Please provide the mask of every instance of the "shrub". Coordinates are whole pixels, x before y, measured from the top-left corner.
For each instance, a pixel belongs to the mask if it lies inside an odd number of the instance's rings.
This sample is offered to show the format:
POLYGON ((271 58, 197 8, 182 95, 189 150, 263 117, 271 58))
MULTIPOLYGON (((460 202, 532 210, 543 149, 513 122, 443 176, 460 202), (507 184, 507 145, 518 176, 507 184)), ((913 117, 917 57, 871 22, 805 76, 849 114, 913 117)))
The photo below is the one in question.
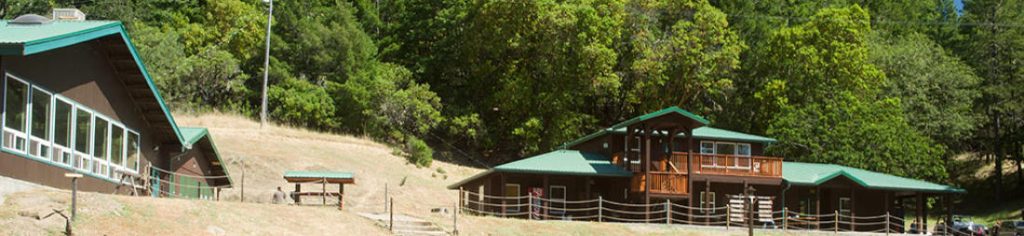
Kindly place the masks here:
POLYGON ((409 154, 407 157, 410 162, 420 167, 428 167, 431 165, 433 158, 433 150, 422 140, 413 136, 408 136, 406 139, 406 149, 409 154))

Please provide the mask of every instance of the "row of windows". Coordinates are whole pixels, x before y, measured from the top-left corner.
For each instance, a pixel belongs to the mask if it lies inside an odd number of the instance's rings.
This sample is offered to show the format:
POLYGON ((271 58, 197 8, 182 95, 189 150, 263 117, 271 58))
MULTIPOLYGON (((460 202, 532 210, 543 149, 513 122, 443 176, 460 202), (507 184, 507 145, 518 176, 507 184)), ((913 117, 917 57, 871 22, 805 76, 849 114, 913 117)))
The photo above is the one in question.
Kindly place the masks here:
POLYGON ((138 173, 140 158, 140 137, 138 133, 84 106, 74 103, 69 99, 52 93, 9 74, 4 78, 4 101, 2 147, 7 150, 25 154, 58 165, 75 168, 117 180, 123 172, 138 173))

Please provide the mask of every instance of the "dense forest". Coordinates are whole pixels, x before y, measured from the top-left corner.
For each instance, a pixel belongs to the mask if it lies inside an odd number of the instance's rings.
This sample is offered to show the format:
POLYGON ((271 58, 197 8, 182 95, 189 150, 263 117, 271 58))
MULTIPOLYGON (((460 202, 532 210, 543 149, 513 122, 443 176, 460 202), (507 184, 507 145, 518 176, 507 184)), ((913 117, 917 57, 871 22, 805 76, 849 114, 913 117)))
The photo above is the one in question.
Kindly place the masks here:
MULTIPOLYGON (((997 196, 1010 194, 1002 171, 1016 169, 1019 190, 1024 152, 1024 0, 829 1, 769 0, 314 0, 275 1, 271 41, 269 108, 272 121, 320 130, 365 135, 404 148, 419 165, 430 165, 431 147, 459 151, 453 155, 494 163, 550 150, 570 140, 632 116, 675 105, 705 116, 717 127, 770 136, 780 140, 767 151, 790 160, 834 163, 941 182, 951 181, 949 160, 959 155, 974 155, 995 164, 992 183, 997 196)), ((258 0, 0 0, 0 18, 7 19, 26 13, 46 14, 52 7, 78 7, 92 18, 124 21, 149 70, 173 109, 187 111, 221 110, 259 117, 268 4, 258 0)))

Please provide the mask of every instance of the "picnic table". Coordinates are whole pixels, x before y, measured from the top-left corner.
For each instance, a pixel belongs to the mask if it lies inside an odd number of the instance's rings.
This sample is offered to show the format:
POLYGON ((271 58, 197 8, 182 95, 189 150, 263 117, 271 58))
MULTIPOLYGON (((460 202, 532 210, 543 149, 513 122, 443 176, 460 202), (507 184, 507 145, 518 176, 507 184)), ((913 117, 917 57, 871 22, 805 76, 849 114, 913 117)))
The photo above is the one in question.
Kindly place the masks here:
POLYGON ((327 197, 338 197, 338 208, 343 210, 344 188, 344 184, 355 184, 354 175, 350 172, 320 171, 286 171, 283 178, 289 183, 295 183, 295 189, 293 193, 293 197, 296 204, 301 204, 301 196, 322 196, 322 205, 327 206, 326 201, 327 197), (323 187, 321 191, 317 191, 301 192, 301 184, 319 184, 323 187), (327 184, 338 184, 339 188, 338 192, 327 192, 326 188, 327 184))

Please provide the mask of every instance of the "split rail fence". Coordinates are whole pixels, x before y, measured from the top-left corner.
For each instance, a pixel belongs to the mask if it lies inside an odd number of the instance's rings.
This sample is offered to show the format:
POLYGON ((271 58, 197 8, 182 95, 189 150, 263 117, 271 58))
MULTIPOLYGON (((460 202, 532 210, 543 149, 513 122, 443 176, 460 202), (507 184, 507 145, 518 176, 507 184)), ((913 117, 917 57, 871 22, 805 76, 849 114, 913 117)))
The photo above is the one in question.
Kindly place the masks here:
MULTIPOLYGON (((676 224, 724 227, 728 229, 753 227, 757 229, 818 231, 831 232, 857 232, 892 233, 896 234, 906 232, 905 219, 888 214, 870 216, 854 215, 844 212, 835 211, 821 214, 810 214, 791 211, 784 207, 780 210, 771 210, 770 206, 766 209, 754 209, 751 215, 750 208, 759 208, 759 200, 765 200, 765 197, 754 197, 753 203, 742 203, 738 204, 734 201, 726 206, 710 207, 692 207, 667 201, 647 204, 626 203, 607 200, 602 198, 574 201, 535 197, 531 195, 517 196, 501 196, 483 195, 461 189, 459 208, 462 212, 477 215, 538 220, 584 221, 662 224, 676 224)), ((969 235, 969 233, 958 232, 946 227, 937 227, 935 234, 958 235, 969 235)))

